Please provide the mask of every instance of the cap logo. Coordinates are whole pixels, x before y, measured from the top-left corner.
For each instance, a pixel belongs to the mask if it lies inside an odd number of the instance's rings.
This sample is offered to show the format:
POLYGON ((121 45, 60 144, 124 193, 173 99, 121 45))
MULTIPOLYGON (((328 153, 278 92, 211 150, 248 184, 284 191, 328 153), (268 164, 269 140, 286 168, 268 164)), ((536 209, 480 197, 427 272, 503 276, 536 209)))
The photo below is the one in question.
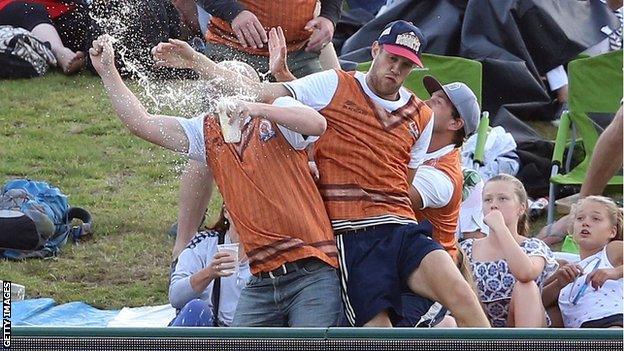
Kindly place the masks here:
POLYGON ((454 82, 456 83, 453 83, 446 85, 446 88, 449 90, 453 90, 460 89, 461 86, 460 83, 454 82))
POLYGON ((386 28, 380 35, 380 37, 386 35, 390 34, 392 27, 388 27, 390 28, 386 28))
POLYGON ((408 32, 410 33, 405 33, 398 35, 396 39, 395 44, 407 47, 413 50, 414 51, 418 52, 421 44, 419 38, 412 32, 408 32))

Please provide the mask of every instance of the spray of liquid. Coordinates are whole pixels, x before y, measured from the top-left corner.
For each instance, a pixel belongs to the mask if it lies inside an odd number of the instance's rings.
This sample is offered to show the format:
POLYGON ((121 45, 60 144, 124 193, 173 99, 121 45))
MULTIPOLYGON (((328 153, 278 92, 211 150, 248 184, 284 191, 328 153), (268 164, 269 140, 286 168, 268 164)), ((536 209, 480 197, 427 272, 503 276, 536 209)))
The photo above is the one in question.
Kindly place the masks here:
MULTIPOLYGON (((163 79, 158 77, 157 71, 152 66, 153 62, 149 56, 150 47, 138 48, 134 46, 142 41, 140 34, 132 30, 138 27, 140 17, 145 10, 140 7, 141 2, 137 2, 130 0, 117 0, 112 7, 111 2, 106 0, 96 0, 91 5, 90 16, 103 33, 110 35, 113 39, 113 45, 123 64, 125 73, 135 78, 136 83, 140 89, 137 93, 138 97, 150 112, 170 114, 186 117, 193 117, 209 111, 214 111, 216 104, 224 95, 223 91, 219 87, 220 77, 210 81, 201 79, 163 79), (144 55, 137 55, 137 51, 144 55)), ((228 98, 236 98, 244 100, 253 100, 253 97, 238 93, 228 98)))
MULTIPOLYGON (((126 74, 134 78, 139 89, 133 89, 141 101, 151 113, 173 115, 183 117, 193 117, 208 113, 212 116, 216 115, 218 105, 222 104, 224 100, 238 99, 249 101, 254 101, 256 97, 243 94, 242 91, 226 96, 220 86, 224 79, 218 77, 212 80, 196 79, 163 79, 154 74, 153 61, 148 57, 151 47, 138 48, 136 43, 141 43, 140 33, 133 29, 138 27, 139 21, 145 9, 140 7, 144 2, 138 2, 131 0, 94 0, 91 6, 90 16, 103 33, 110 35, 115 49, 122 63, 126 74), (136 55, 137 50, 145 54, 142 59, 136 55)), ((172 171, 179 174, 183 165, 177 165, 172 171)), ((260 76, 265 80, 268 72, 260 76)), ((229 69, 237 69, 230 66, 229 69)))

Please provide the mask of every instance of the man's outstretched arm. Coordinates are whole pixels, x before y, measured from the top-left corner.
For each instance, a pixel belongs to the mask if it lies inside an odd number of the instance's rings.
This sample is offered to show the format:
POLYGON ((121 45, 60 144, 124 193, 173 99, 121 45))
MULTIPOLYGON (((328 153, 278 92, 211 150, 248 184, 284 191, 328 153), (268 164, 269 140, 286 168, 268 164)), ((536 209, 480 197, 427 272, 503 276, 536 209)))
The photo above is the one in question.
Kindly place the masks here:
POLYGON ((185 42, 171 38, 168 42, 159 44, 151 50, 157 66, 164 67, 183 68, 192 69, 198 73, 202 79, 210 80, 215 85, 222 89, 224 95, 243 95, 251 97, 253 100, 266 103, 271 103, 277 98, 283 96, 290 96, 289 91, 280 83, 264 83, 256 82, 235 72, 222 67, 218 65, 203 54, 197 52, 185 42))
POLYGON ((93 65, 101 78, 106 91, 111 100, 115 112, 124 125, 135 135, 150 142, 171 150, 184 153, 188 151, 189 142, 182 127, 174 117, 149 114, 141 103, 125 84, 122 79, 114 64, 114 52, 110 36, 103 35, 93 42, 93 46, 89 51, 93 65))

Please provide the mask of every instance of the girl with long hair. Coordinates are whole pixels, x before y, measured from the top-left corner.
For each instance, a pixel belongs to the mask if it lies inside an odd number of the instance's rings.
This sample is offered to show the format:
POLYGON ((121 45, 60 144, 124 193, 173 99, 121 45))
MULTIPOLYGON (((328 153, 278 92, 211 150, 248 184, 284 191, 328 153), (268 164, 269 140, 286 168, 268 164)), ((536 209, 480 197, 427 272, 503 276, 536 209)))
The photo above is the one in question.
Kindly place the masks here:
POLYGON ((470 262, 480 299, 493 327, 544 327, 549 323, 541 299, 541 290, 544 280, 557 269, 557 264, 548 246, 539 239, 528 237, 527 194, 521 182, 515 177, 500 173, 485 184, 482 197, 483 201, 484 222, 489 227, 490 235, 481 239, 468 239, 462 242, 461 246, 470 262))

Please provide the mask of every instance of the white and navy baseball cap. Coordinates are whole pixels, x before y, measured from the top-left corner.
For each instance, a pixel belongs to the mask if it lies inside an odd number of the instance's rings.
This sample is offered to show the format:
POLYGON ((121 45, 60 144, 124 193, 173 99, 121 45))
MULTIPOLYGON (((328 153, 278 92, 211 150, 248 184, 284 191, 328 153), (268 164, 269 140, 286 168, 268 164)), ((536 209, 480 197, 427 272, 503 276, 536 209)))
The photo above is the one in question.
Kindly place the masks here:
POLYGON ((387 24, 377 40, 379 44, 381 44, 385 50, 391 53, 405 58, 413 62, 419 67, 423 68, 423 65, 420 57, 423 49, 426 44, 426 39, 420 29, 411 23, 403 20, 398 20, 387 24))
POLYGON ((466 84, 459 82, 455 82, 444 85, 441 84, 438 80, 431 76, 425 76, 423 79, 423 84, 426 89, 431 95, 436 91, 443 90, 451 102, 458 112, 461 118, 464 122, 464 130, 467 137, 476 131, 480 118, 480 109, 475 94, 466 84))

